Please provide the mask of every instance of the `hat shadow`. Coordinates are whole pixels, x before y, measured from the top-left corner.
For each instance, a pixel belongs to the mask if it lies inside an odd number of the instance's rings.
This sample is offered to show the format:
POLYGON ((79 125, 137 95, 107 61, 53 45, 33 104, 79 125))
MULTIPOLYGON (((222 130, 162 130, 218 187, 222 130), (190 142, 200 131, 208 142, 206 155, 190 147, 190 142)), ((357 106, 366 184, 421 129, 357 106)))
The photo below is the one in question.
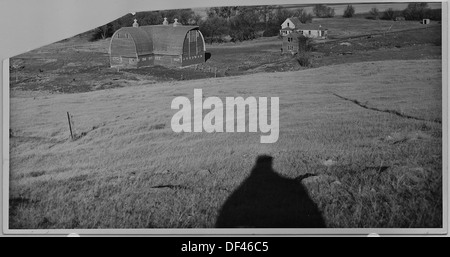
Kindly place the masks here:
POLYGON ((272 166, 273 158, 269 156, 259 156, 248 178, 231 194, 222 207, 219 213, 216 223, 216 228, 325 228, 325 223, 321 214, 316 205, 310 197, 305 187, 298 180, 286 178, 281 176, 274 171, 272 166))

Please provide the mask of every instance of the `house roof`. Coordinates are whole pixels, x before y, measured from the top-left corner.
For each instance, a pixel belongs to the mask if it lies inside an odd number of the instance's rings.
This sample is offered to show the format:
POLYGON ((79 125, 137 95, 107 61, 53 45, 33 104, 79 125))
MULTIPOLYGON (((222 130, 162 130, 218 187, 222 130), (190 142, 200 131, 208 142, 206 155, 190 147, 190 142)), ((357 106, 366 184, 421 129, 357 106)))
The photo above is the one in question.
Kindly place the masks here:
POLYGON ((325 30, 329 30, 328 29, 324 27, 317 24, 316 24, 306 23, 308 24, 303 24, 296 29, 299 30, 323 30, 321 31, 325 30))
POLYGON ((328 29, 324 27, 320 27, 320 25, 319 24, 303 23, 301 22, 299 17, 290 17, 292 18, 287 18, 294 24, 295 28, 296 29, 288 28, 290 27, 282 28, 282 30, 326 30, 328 29))
POLYGON ((178 25, 180 26, 166 25, 151 25, 153 26, 129 27, 120 28, 116 33, 124 32, 128 32, 134 40, 136 47, 137 55, 144 55, 153 53, 157 54, 174 55, 181 55, 183 52, 183 46, 187 33, 192 30, 198 30, 199 26, 186 26, 178 25))
POLYGON ((298 28, 302 26, 303 24, 298 17, 292 17, 288 19, 294 24, 295 28, 298 28))

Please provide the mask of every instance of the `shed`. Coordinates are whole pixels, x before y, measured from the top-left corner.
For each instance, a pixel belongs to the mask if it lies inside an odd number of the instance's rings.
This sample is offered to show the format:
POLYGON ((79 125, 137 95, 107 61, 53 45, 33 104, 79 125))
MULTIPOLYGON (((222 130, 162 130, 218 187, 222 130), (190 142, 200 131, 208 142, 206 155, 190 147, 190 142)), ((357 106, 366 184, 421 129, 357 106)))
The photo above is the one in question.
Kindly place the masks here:
POLYGON ((206 61, 206 46, 203 35, 199 30, 199 26, 184 26, 179 24, 176 19, 174 24, 169 25, 166 19, 164 25, 141 26, 125 27, 116 31, 112 37, 109 50, 111 67, 134 68, 146 67, 159 65, 167 67, 183 67, 203 63, 206 61))
POLYGON ((430 24, 431 20, 430 22, 430 19, 423 19, 422 24, 426 24, 424 25, 430 24))

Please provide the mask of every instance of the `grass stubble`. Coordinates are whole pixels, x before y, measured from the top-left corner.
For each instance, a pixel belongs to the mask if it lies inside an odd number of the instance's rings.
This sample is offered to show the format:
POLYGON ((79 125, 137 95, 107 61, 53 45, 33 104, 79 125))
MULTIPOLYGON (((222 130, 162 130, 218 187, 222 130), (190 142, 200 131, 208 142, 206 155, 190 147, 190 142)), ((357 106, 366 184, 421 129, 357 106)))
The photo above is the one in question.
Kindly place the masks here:
POLYGON ((437 228, 442 226, 442 125, 434 121, 442 119, 441 60, 408 60, 404 61, 384 61, 337 65, 302 71, 241 76, 180 82, 173 82, 75 94, 45 95, 34 97, 24 95, 11 98, 11 128, 14 134, 10 139, 10 156, 9 229, 134 228, 213 228, 223 204, 231 193, 248 177, 259 155, 273 156, 273 169, 282 176, 294 179, 305 174, 313 175, 301 181, 320 211, 328 228, 437 228), (259 145, 259 134, 241 133, 172 133, 170 121, 174 111, 170 109, 171 100, 180 94, 192 98, 194 88, 202 88, 205 96, 216 96, 223 99, 230 96, 280 96, 280 138, 276 144, 259 145), (423 119, 415 120, 366 109, 335 96, 336 92, 340 95, 374 107, 392 110, 423 119), (66 110, 74 116, 76 133, 83 136, 74 141, 69 139, 66 110))

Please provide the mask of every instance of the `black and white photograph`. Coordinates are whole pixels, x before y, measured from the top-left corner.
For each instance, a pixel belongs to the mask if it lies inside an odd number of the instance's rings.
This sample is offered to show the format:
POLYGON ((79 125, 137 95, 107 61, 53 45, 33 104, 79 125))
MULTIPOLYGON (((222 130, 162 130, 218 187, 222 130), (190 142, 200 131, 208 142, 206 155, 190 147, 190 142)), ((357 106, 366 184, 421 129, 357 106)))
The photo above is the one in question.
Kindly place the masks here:
MULTIPOLYGON (((9 57, 9 86, 9 113, 8 136, 9 148, 8 188, 7 228, 14 231, 45 230, 145 229, 148 233, 160 229, 232 229, 239 231, 250 229, 290 229, 316 231, 323 229, 443 229, 445 222, 445 168, 446 128, 443 62, 447 60, 443 53, 443 2, 403 2, 321 3, 302 1, 296 4, 248 5, 249 1, 239 6, 207 6, 184 9, 136 10, 117 17, 109 22, 68 38, 9 57)), ((59 27, 59 19, 55 16, 51 26, 59 27)), ((53 27, 46 27, 42 33, 51 33, 53 27)))

